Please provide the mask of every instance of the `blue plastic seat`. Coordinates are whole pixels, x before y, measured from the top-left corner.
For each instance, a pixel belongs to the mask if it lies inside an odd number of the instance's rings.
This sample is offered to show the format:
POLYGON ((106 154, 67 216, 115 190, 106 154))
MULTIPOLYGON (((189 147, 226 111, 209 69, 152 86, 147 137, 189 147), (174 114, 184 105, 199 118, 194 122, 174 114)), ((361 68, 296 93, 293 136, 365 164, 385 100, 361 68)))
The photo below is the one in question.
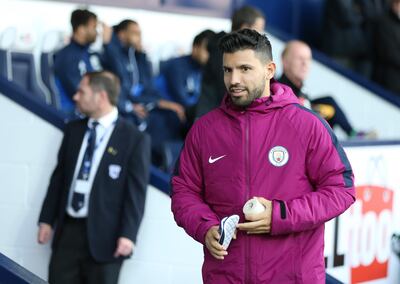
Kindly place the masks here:
POLYGON ((38 81, 39 77, 38 77, 36 72, 34 58, 33 54, 29 53, 17 52, 11 52, 12 77, 12 81, 24 89, 45 102, 46 103, 50 103, 50 99, 46 95, 45 91, 39 85, 38 81))
POLYGON ((11 61, 10 54, 8 50, 0 49, 0 76, 2 76, 10 80, 11 78, 11 61))
POLYGON ((51 106, 52 104, 55 108, 60 109, 60 96, 59 91, 57 87, 55 78, 53 66, 54 66, 54 53, 52 52, 46 52, 41 54, 40 61, 40 71, 42 80, 45 85, 50 92, 51 102, 51 106))

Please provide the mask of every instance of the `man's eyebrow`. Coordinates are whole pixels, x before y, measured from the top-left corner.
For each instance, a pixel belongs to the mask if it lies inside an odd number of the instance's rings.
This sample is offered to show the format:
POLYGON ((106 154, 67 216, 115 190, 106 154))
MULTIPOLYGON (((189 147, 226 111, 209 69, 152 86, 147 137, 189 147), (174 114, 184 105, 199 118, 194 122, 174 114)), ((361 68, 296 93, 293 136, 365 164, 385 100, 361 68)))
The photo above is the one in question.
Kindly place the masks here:
POLYGON ((224 65, 223 68, 230 69, 237 68, 241 68, 245 67, 249 68, 253 68, 253 65, 249 64, 241 64, 241 65, 230 67, 232 66, 228 66, 224 65))

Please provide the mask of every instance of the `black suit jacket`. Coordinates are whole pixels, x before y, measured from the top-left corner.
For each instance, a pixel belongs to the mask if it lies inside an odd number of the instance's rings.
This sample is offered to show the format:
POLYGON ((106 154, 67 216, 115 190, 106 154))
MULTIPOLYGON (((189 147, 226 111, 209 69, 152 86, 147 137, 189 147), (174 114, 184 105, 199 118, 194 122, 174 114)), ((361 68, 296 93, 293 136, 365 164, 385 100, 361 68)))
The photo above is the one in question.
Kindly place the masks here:
MULTIPOLYGON (((89 248, 91 253, 95 260, 103 262, 116 260, 113 255, 119 237, 125 237, 135 242, 144 211, 145 198, 149 175, 150 159, 150 140, 147 135, 138 131, 134 125, 119 117, 104 153, 94 179, 90 197, 87 224, 89 248), (120 165, 121 171, 118 178, 114 179, 110 176, 110 165, 120 165)), ((50 224, 55 230, 53 248, 56 246, 62 232, 65 218, 69 191, 82 142, 87 126, 87 119, 67 123, 64 133, 64 137, 58 155, 58 163, 52 175, 48 189, 39 218, 39 222, 50 224)))

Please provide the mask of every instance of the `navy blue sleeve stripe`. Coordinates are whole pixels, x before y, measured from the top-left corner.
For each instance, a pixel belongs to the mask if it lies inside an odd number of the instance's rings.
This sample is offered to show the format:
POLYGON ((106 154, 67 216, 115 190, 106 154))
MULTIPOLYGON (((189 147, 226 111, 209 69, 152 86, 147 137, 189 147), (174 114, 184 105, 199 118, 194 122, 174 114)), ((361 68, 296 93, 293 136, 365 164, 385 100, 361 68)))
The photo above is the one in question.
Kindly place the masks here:
POLYGON ((345 169, 343 176, 346 188, 347 187, 351 187, 353 186, 352 173, 352 169, 349 161, 345 153, 343 148, 340 144, 337 138, 332 129, 326 121, 326 120, 313 111, 304 107, 300 105, 296 104, 296 106, 312 114, 318 118, 325 127, 327 130, 331 138, 333 144, 338 153, 342 163, 344 165, 345 169))
POLYGON ((280 205, 280 209, 281 219, 286 219, 286 207, 284 202, 280 200, 278 200, 278 201, 280 205))

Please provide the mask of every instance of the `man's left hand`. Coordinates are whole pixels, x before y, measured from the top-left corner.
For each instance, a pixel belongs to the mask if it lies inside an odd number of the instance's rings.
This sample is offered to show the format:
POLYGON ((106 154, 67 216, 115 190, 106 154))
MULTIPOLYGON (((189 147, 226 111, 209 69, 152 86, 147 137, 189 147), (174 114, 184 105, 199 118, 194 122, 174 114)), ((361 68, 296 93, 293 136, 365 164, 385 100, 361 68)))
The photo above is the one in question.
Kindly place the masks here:
POLYGON ((161 98, 158 102, 158 107, 162 109, 165 109, 170 110, 176 113, 176 114, 182 123, 186 121, 186 117, 185 110, 183 106, 177 103, 170 101, 162 99, 161 98))
POLYGON ((272 201, 266 199, 261 197, 257 197, 258 201, 263 204, 266 209, 262 212, 257 214, 246 214, 245 219, 250 222, 238 223, 237 228, 238 230, 245 231, 249 234, 261 234, 270 233, 271 229, 271 223, 272 205, 272 201))
POLYGON ((131 254, 132 254, 134 247, 134 243, 129 239, 124 237, 120 237, 117 242, 117 246, 114 256, 116 258, 120 256, 128 256, 131 254))

